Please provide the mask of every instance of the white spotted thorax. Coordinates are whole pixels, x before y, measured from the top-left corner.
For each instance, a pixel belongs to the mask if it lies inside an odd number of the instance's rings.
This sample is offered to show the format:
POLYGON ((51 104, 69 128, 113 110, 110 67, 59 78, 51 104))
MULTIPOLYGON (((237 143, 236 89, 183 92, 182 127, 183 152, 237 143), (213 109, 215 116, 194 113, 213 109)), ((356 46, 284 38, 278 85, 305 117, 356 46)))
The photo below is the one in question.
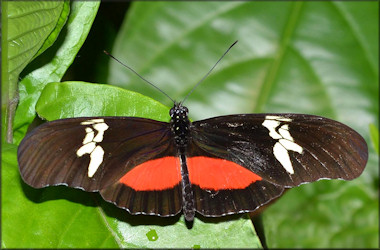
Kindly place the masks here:
POLYGON ((188 108, 180 104, 176 104, 175 107, 170 110, 171 122, 170 120, 171 125, 171 129, 174 135, 175 143, 180 147, 186 147, 188 142, 188 137, 190 132, 189 125, 190 127, 190 122, 188 118, 188 108))
POLYGON ((85 129, 86 133, 85 137, 82 142, 83 146, 78 149, 76 153, 79 158, 86 154, 90 154, 90 162, 88 168, 88 177, 92 178, 103 161, 104 152, 103 148, 99 145, 96 144, 102 142, 104 133, 109 127, 104 121, 104 119, 92 119, 79 123, 82 125, 86 125, 85 129), (94 134, 96 130, 96 135, 94 134))
POLYGON ((297 152, 302 154, 303 148, 294 142, 294 140, 289 131, 289 125, 285 124, 281 125, 281 122, 291 122, 292 119, 284 117, 279 116, 275 116, 267 115, 262 125, 269 130, 269 134, 273 139, 278 140, 273 148, 273 153, 275 157, 281 164, 286 171, 291 174, 294 174, 294 170, 288 152, 289 150, 297 152))

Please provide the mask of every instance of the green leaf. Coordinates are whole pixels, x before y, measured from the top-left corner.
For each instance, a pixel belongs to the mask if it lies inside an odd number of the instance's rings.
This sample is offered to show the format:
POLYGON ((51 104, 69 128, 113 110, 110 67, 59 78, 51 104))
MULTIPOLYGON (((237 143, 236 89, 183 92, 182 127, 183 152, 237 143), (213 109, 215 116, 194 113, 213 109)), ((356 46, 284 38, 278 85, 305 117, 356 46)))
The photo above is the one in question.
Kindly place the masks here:
POLYGON ((372 144, 377 154, 379 155, 379 130, 375 125, 371 123, 370 125, 369 123, 369 127, 371 139, 372 144))
POLYGON ((3 126, 2 131, 3 138, 10 142, 12 138, 11 130, 14 113, 18 101, 17 90, 18 76, 28 63, 40 53, 43 47, 45 49, 52 44, 45 41, 55 28, 57 34, 66 20, 67 14, 64 10, 67 3, 60 1, 48 1, 32 2, 10 1, 6 1, 2 3, 3 38, 2 42, 3 53, 2 60, 2 110, 4 115, 2 119, 3 126), (7 134, 4 133, 7 129, 7 134))
POLYGON ((58 82, 64 74, 73 61, 75 57, 85 40, 88 34, 100 3, 90 1, 82 2, 73 0, 70 14, 63 32, 58 38, 55 44, 46 53, 48 52, 49 57, 39 57, 28 68, 28 73, 19 84, 19 89, 20 101, 17 109, 14 123, 15 137, 15 142, 18 143, 24 135, 27 127, 33 120, 35 116, 35 104, 36 104, 41 92, 47 83, 52 82, 58 82))
MULTIPOLYGON (((378 56, 378 2, 294 2, 214 2, 134 3, 123 24, 112 53, 129 66, 167 92, 171 97, 181 100, 204 75, 233 41, 240 40, 213 72, 192 94, 186 101, 192 118, 197 119, 236 113, 269 112, 305 113, 325 116, 342 122, 355 129, 369 142, 368 124, 378 122, 379 111, 378 56)), ((351 182, 322 182, 310 184, 291 190, 264 213, 263 221, 268 247, 378 247, 378 218, 377 213, 378 193, 378 157, 371 146, 368 164, 361 177, 351 182), (326 193, 340 198, 323 200, 326 193), (326 185, 325 193, 318 192, 321 185, 326 185), (349 239, 356 239, 363 237, 354 244, 349 239), (350 197, 347 192, 354 192, 355 196, 350 197), (349 209, 351 203, 360 203, 349 209), (361 223, 360 218, 370 218, 361 223), (359 218, 352 221, 353 216, 359 218), (310 205, 304 210, 305 204, 310 205)), ((115 62, 111 62, 109 83, 146 94, 166 104, 170 101, 130 72, 115 62)))
POLYGON ((137 93, 109 85, 99 84, 94 84, 82 82, 62 82, 60 83, 49 83, 44 89, 37 103, 36 108, 39 116, 49 120, 53 120, 74 117, 99 116, 128 116, 143 117, 168 122, 169 120, 169 108, 150 98, 137 93))
POLYGON ((36 54, 33 59, 37 57, 37 56, 41 54, 47 49, 51 46, 53 45, 66 22, 70 12, 70 1, 66 0, 64 2, 63 9, 54 29, 46 39, 44 43, 36 54))
POLYGON ((106 227, 102 212, 97 207, 93 196, 81 191, 62 187, 58 187, 36 190, 26 185, 20 178, 17 165, 16 152, 17 146, 9 144, 2 148, 2 170, 1 174, 2 178, 2 232, 1 243, 3 248, 70 248, 74 247, 88 248, 103 247, 101 248, 119 247, 112 234, 106 227))
POLYGON ((350 246, 351 248, 374 247, 378 244, 378 226, 374 221, 378 222, 378 218, 379 205, 376 201, 378 194, 373 190, 373 186, 357 184, 354 181, 345 183, 337 180, 331 181, 322 180, 312 185, 303 185, 288 192, 264 213, 266 239, 271 248, 312 248, 316 246, 322 247, 337 248, 344 246, 350 246))

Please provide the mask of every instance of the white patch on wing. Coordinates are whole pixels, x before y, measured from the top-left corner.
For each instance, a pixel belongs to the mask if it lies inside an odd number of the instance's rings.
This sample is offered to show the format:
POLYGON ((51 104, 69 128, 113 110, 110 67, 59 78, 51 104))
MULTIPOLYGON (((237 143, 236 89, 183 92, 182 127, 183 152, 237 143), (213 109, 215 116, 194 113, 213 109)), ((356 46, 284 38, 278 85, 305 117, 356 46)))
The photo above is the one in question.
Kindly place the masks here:
POLYGON ((279 142, 282 146, 284 146, 285 149, 290 150, 297 152, 301 154, 303 152, 303 148, 301 147, 297 144, 295 142, 284 139, 280 139, 279 142))
POLYGON ((269 135, 274 139, 279 139, 283 137, 275 131, 275 128, 281 123, 278 121, 270 120, 266 120, 261 124, 269 130, 269 135))
POLYGON ((89 133, 93 131, 93 129, 88 127, 85 128, 86 133, 89 133))
POLYGON ((84 155, 85 154, 90 154, 95 148, 96 147, 96 143, 95 142, 92 142, 88 143, 84 145, 76 151, 78 157, 80 157, 84 155))
POLYGON ((103 161, 104 152, 103 148, 98 145, 93 151, 90 156, 91 159, 90 162, 88 169, 88 177, 92 178, 103 161))
POLYGON ((292 119, 284 117, 278 116, 271 116, 269 115, 264 118, 267 120, 273 120, 282 121, 286 121, 291 122, 292 120, 292 119))
POLYGON ((93 141, 94 137, 94 131, 90 128, 86 128, 86 131, 87 133, 84 139, 82 144, 84 145, 93 141))
POLYGON ((104 119, 89 119, 91 120, 86 120, 86 121, 79 123, 82 125, 91 125, 97 123, 104 123, 104 119))
POLYGON ((104 137, 104 133, 109 127, 104 121, 104 119, 92 119, 81 122, 80 124, 86 126, 85 129, 86 135, 82 142, 83 146, 78 149, 76 153, 79 158, 86 154, 90 154, 90 162, 88 168, 88 177, 93 177, 96 172, 103 161, 104 154, 104 150, 101 146, 96 144, 102 142, 104 137), (95 129, 96 131, 96 136, 95 133, 95 129))
POLYGON ((273 150, 273 152, 276 158, 281 164, 288 173, 293 174, 294 174, 294 169, 293 169, 287 149, 284 147, 278 142, 274 145, 273 150))
POLYGON ((104 131, 105 131, 110 127, 107 124, 103 123, 98 123, 100 124, 95 124, 93 125, 94 129, 96 129, 98 132, 96 136, 93 140, 93 141, 97 142, 101 142, 103 139, 104 131))
POLYGON ((279 132, 282 138, 292 141, 294 140, 292 136, 290 134, 287 127, 285 130, 284 128, 282 127, 287 126, 289 125, 284 125, 279 128, 279 132))
POLYGON ((275 157, 289 174, 294 174, 294 170, 291 162, 289 154, 289 150, 300 153, 300 155, 303 151, 303 148, 296 143, 295 143, 293 138, 290 133, 288 124, 281 125, 281 123, 286 122, 290 122, 293 120, 285 117, 268 115, 262 124, 265 127, 269 130, 269 136, 274 139, 278 140, 275 144, 273 148, 273 153, 275 157))

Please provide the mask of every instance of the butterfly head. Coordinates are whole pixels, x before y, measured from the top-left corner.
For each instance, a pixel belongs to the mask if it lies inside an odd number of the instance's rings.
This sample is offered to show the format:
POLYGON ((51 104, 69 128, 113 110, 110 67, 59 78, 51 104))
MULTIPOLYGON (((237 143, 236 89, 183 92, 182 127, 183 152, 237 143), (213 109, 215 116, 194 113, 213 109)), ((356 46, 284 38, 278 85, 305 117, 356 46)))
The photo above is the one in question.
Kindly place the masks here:
POLYGON ((182 106, 182 103, 175 103, 173 107, 173 108, 170 109, 170 116, 172 119, 183 120, 187 119, 188 115, 188 108, 184 106, 182 106))

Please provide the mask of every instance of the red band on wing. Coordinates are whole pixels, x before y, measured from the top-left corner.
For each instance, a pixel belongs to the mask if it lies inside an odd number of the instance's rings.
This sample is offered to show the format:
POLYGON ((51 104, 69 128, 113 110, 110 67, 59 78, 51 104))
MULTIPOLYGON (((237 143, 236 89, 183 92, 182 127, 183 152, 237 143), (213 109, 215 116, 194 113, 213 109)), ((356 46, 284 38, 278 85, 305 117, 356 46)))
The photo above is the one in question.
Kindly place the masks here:
POLYGON ((233 162, 224 159, 212 158, 199 156, 197 157, 188 157, 187 160, 190 182, 194 184, 198 185, 203 189, 215 190, 228 189, 243 189, 253 183, 262 179, 262 178, 254 173, 243 167, 233 162))
POLYGON ((143 191, 162 190, 172 188, 176 185, 181 181, 181 175, 179 161, 177 157, 164 157, 145 162, 137 166, 130 171, 121 178, 120 182, 132 188, 137 191, 143 191))

